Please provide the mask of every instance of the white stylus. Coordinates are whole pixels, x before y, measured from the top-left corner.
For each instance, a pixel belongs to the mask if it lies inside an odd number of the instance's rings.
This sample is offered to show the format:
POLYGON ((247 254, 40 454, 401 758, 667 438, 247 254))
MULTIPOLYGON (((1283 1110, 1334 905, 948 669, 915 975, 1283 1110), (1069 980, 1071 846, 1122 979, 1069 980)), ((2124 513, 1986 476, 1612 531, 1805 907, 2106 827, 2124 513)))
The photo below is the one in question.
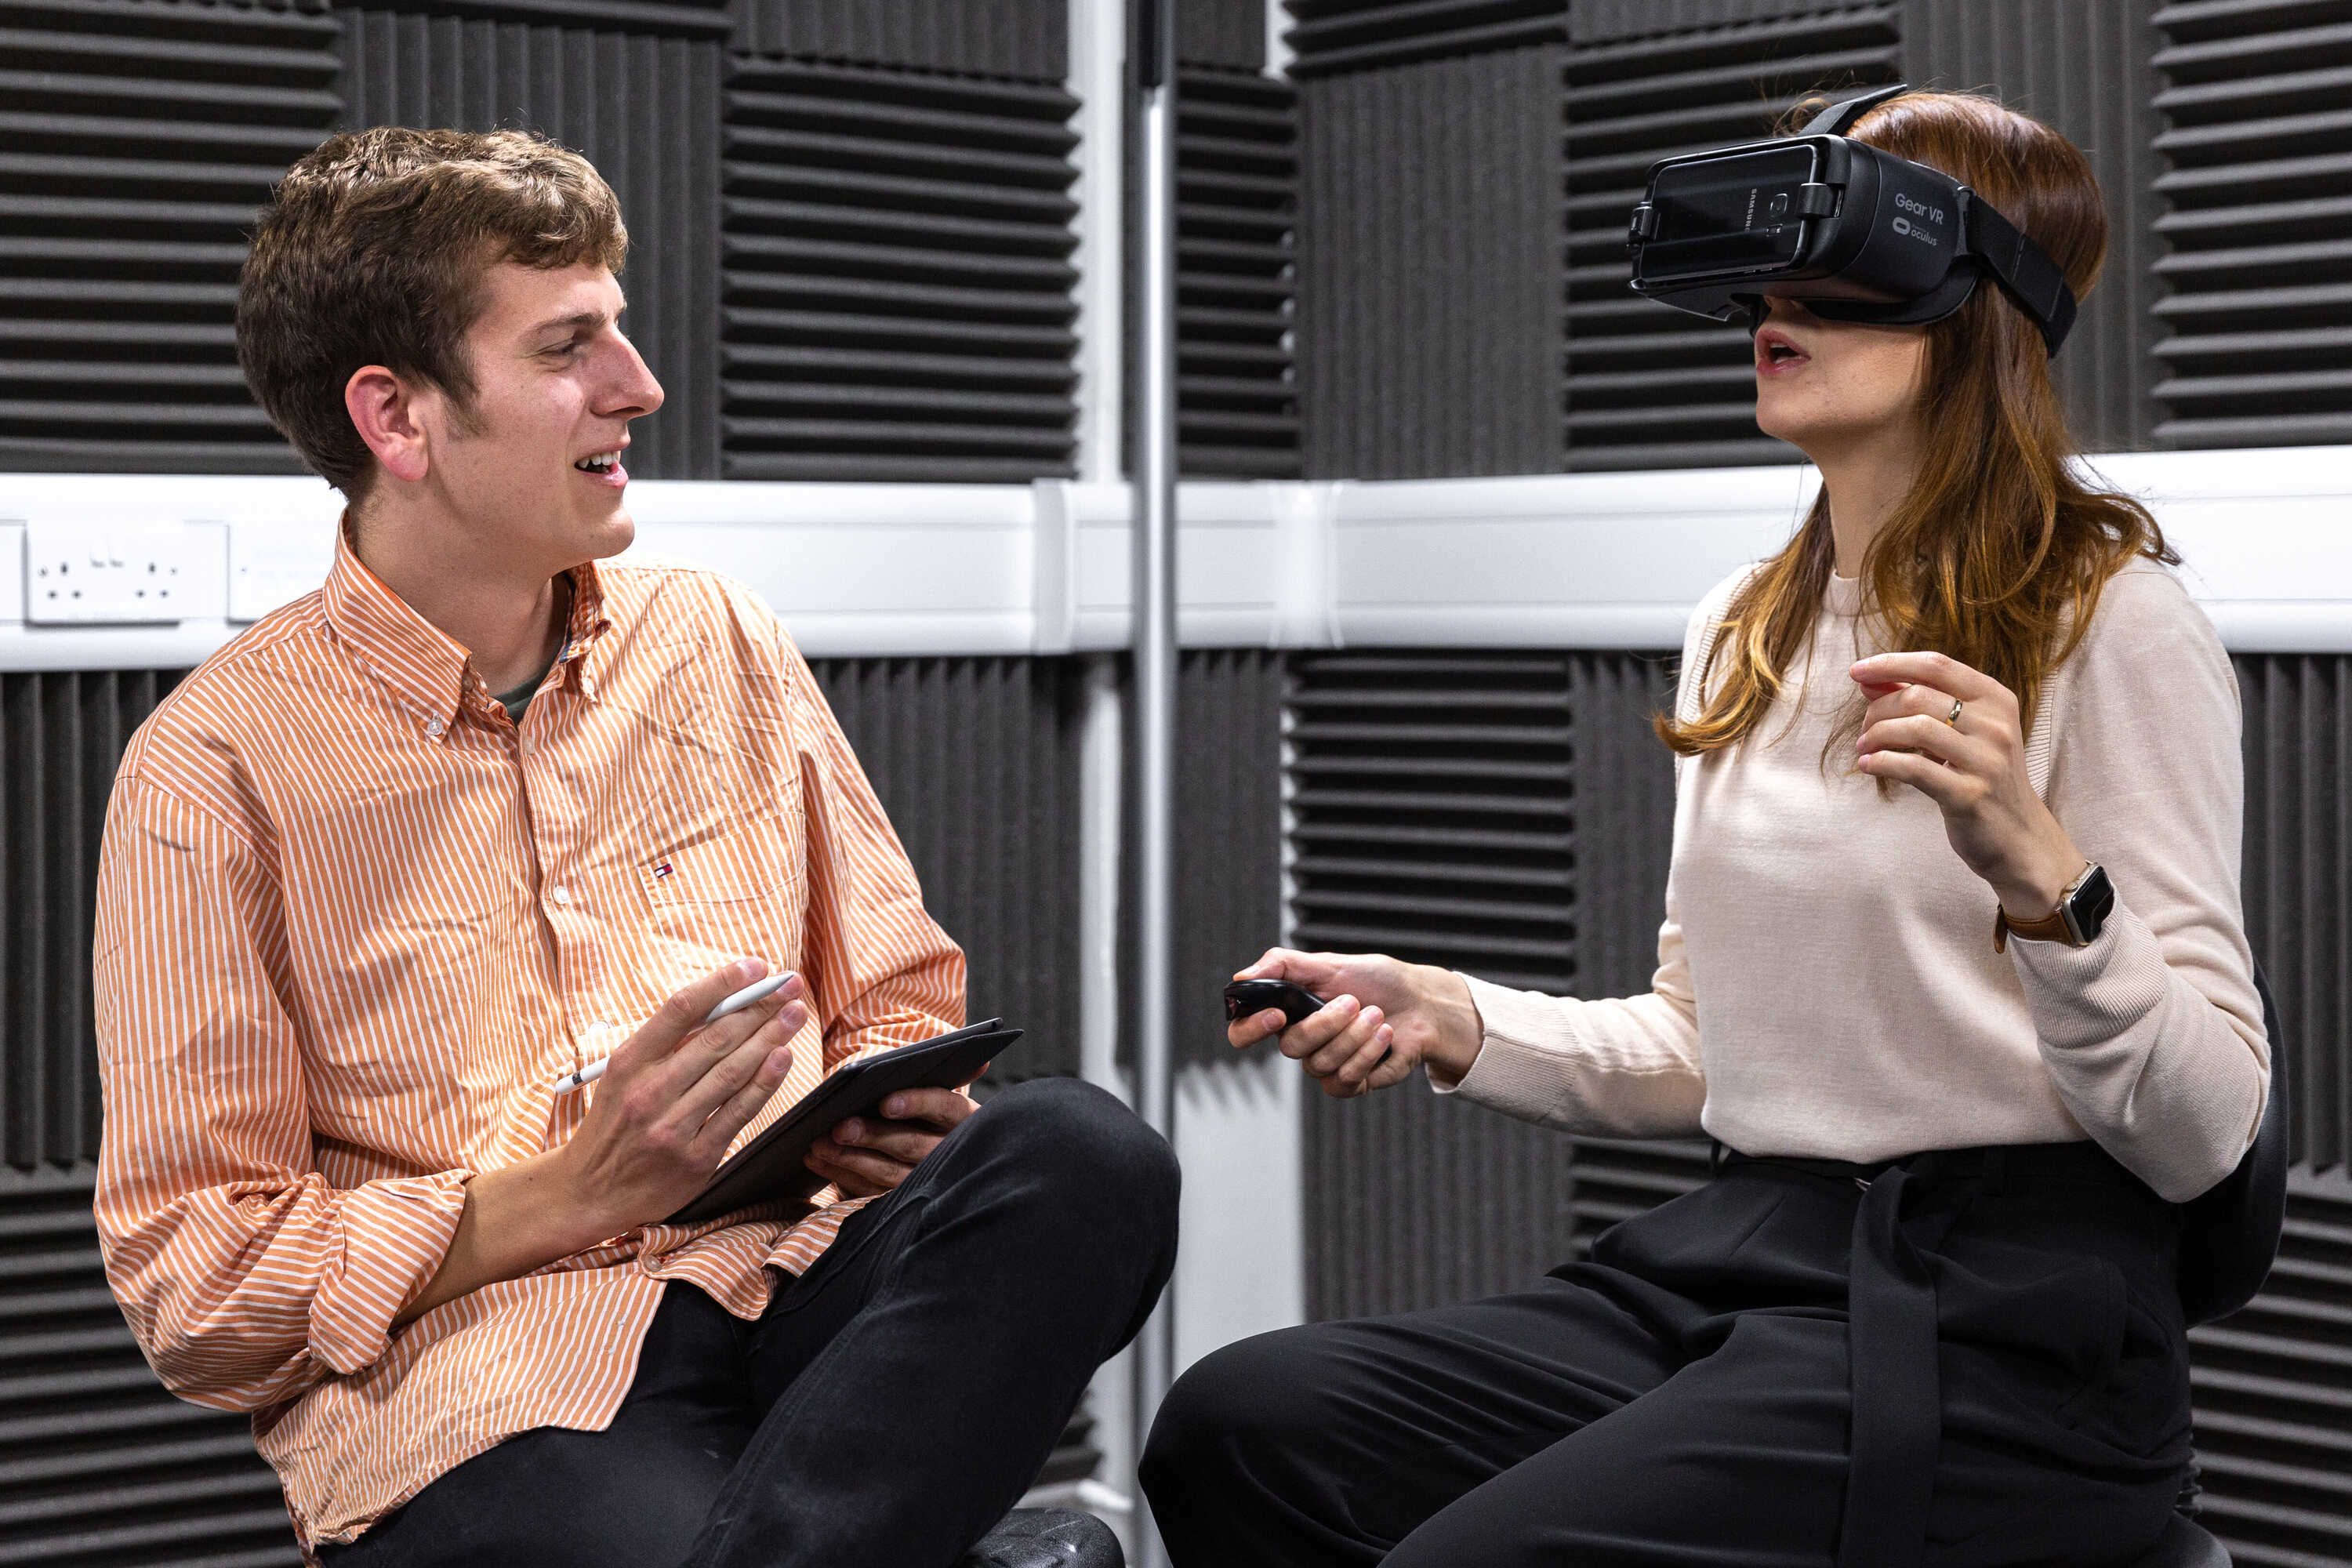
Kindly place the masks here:
MULTIPOLYGON (((717 1005, 704 1018, 700 1026, 705 1026, 772 994, 793 978, 793 972, 788 971, 769 976, 730 994, 717 1005)), ((559 1079, 551 1087, 559 1095, 570 1093, 603 1076, 612 1058, 608 1056, 559 1079)))

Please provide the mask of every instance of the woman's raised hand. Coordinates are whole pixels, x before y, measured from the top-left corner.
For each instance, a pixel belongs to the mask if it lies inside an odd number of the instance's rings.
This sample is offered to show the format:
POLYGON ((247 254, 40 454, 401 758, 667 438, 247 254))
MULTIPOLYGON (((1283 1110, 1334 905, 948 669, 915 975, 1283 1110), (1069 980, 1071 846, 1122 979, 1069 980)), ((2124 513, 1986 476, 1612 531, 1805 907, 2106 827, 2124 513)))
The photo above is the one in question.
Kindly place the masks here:
POLYGON ((1297 1060, 1331 1098, 1349 1098, 1402 1082, 1421 1062, 1455 1080, 1467 1071, 1480 1043, 1479 1019, 1465 985, 1449 971, 1403 963, 1389 955, 1306 952, 1275 947, 1233 978, 1286 979, 1327 1000, 1323 1008, 1288 1027, 1280 1010, 1268 1009, 1228 1023, 1228 1042, 1243 1049, 1276 1036, 1282 1054, 1297 1060))

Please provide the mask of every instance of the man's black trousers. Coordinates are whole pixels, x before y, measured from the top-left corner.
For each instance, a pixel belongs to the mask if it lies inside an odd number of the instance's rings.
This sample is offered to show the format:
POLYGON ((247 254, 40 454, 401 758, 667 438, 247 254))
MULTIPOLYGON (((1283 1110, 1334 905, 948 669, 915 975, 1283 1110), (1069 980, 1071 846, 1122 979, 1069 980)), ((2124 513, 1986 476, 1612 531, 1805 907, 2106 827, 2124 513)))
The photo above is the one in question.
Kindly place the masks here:
POLYGON ((453 1468, 351 1545, 321 1550, 328 1568, 947 1568, 1019 1499, 1058 1439, 1092 1373, 1137 1332, 1173 1267, 1178 1172, 1168 1144, 1102 1090, 1069 1080, 1042 1080, 1004 1089, 950 1134, 897 1190, 854 1215, 815 1268, 782 1287, 758 1322, 741 1322, 689 1284, 672 1282, 646 1337, 636 1376, 614 1421, 601 1433, 544 1427, 514 1437, 453 1468))
POLYGON ((1740 1160, 1700 1189, 1605 1232, 1591 1255, 1518 1293, 1430 1310, 1286 1330, 1238 1342, 1192 1366, 1160 1407, 1141 1468, 1145 1492, 1178 1568, 1896 1568, 2127 1563, 2154 1544, 2189 1461, 2187 1351, 2176 1282, 2176 1211, 2086 1142, 1923 1155, 1891 1172, 1740 1160))

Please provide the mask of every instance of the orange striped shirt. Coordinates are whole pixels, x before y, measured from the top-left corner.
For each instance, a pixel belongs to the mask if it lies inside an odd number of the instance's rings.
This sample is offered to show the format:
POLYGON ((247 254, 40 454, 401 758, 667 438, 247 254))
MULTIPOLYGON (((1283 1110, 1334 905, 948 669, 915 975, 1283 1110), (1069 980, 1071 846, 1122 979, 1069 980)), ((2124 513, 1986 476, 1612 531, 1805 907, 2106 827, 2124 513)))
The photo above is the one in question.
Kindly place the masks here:
POLYGON ((152 1365, 171 1390, 202 1405, 248 1411, 304 1545, 351 1539, 438 1475, 513 1434, 543 1426, 601 1429, 619 1407, 666 1280, 689 1279, 745 1320, 765 1308, 776 1277, 809 1267, 855 1205, 828 1188, 816 1213, 757 1210, 702 1226, 653 1226, 391 1326, 441 1265, 473 1176, 563 1142, 600 1087, 557 1098, 553 1079, 613 1048, 676 987, 746 953, 806 976, 811 1009, 787 1082, 741 1137, 751 1138, 847 1058, 937 1034, 963 1021, 964 956, 925 912, 914 872, 803 658, 770 613, 741 585, 703 570, 620 563, 576 567, 566 640, 518 728, 487 689, 463 648, 404 604, 341 542, 325 587, 255 625, 188 677, 132 738, 113 789, 100 872, 94 969, 105 1118, 95 1205, 110 1283, 152 1365))

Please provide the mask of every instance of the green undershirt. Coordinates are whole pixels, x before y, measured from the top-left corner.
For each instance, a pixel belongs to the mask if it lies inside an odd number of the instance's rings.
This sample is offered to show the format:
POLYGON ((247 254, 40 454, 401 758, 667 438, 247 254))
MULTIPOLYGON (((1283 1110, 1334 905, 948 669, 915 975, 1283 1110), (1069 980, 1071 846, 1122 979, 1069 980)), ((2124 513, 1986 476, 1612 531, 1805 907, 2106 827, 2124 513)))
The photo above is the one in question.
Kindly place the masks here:
POLYGON ((539 671, 510 690, 497 695, 496 700, 506 709, 514 723, 520 726, 528 704, 555 660, 553 655, 539 671))
MULTIPOLYGON (((568 638, 559 638, 548 659, 539 671, 513 689, 494 698, 508 710, 512 721, 519 727, 528 704, 567 643, 568 638)), ((572 597, 570 578, 568 574, 558 579, 557 621, 560 626, 568 621, 572 597)))

